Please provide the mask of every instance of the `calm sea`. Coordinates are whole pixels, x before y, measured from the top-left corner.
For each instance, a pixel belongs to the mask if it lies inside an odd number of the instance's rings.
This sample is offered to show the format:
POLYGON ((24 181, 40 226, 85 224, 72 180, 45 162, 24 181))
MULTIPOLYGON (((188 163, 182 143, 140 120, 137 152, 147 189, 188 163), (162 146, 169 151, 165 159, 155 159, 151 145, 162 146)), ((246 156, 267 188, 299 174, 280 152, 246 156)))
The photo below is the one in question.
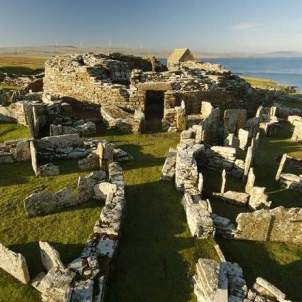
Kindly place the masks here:
MULTIPOLYGON (((276 81, 281 84, 285 84, 293 86, 296 86, 299 92, 302 92, 302 58, 233 58, 223 59, 225 58, 209 59, 202 59, 200 60, 221 64, 225 66, 225 68, 230 70, 234 73, 241 75, 271 79, 276 81)), ((166 59, 161 59, 162 63, 166 64, 166 59)))
POLYGON ((228 69, 237 74, 270 79, 277 81, 278 83, 291 85, 292 86, 296 86, 299 92, 302 92, 302 58, 247 58, 241 59, 208 59, 203 61, 207 61, 224 65, 226 69, 228 69))

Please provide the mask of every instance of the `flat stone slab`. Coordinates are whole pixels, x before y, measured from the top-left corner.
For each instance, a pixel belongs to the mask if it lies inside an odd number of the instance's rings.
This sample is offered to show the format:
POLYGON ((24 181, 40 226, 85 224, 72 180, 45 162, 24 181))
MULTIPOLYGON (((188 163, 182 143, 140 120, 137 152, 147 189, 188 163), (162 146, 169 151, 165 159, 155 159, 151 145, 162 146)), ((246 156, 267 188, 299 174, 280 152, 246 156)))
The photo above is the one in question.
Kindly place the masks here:
POLYGON ((249 198, 249 194, 248 193, 232 191, 228 191, 224 193, 214 193, 213 195, 229 203, 241 206, 246 206, 248 202, 249 198))

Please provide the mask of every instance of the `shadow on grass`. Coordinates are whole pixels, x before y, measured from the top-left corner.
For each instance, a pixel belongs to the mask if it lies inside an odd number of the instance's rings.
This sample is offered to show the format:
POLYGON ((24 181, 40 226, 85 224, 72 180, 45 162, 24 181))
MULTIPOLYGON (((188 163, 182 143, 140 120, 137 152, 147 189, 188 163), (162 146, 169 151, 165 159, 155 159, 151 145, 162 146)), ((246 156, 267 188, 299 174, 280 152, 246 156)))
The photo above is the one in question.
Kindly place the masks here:
POLYGON ((37 74, 43 72, 44 69, 42 68, 32 68, 20 66, 1 66, 0 69, 0 73, 4 73, 22 75, 32 75, 37 74))
MULTIPOLYGON (((39 242, 28 242, 28 243, 12 245, 7 247, 15 252, 21 253, 25 258, 27 262, 31 278, 33 278, 42 271, 46 271, 42 264, 40 251, 39 242)), ((47 242, 50 244, 60 253, 61 259, 65 266, 76 258, 79 257, 85 245, 83 244, 64 244, 56 242, 47 242)))
POLYGON ((217 239, 227 259, 231 261, 239 263, 243 269, 245 277, 249 286, 252 286, 257 277, 262 277, 268 280, 287 294, 289 299, 295 301, 301 301, 302 295, 302 291, 300 279, 296 276, 301 276, 302 270, 302 256, 298 246, 281 243, 267 243, 248 241, 217 239), (289 257, 285 258, 280 257, 280 262, 284 261, 284 263, 280 263, 273 259, 278 259, 278 253, 284 253, 285 250, 291 251, 294 256, 290 259, 289 257))
POLYGON ((35 175, 34 174, 31 167, 31 166, 29 162, 15 162, 17 163, 5 164, 0 164, 1 177, 0 178, 0 187, 13 185, 18 184, 23 184, 28 183, 30 177, 35 175))
POLYGON ((113 266, 110 278, 107 301, 127 301, 131 302, 142 301, 146 302, 187 301, 191 299, 192 291, 190 279, 194 265, 185 257, 194 257, 194 262, 206 250, 199 247, 207 243, 194 239, 188 234, 185 215, 181 202, 181 195, 175 189, 172 183, 154 182, 128 186, 126 188, 127 199, 126 214, 118 254, 113 266))

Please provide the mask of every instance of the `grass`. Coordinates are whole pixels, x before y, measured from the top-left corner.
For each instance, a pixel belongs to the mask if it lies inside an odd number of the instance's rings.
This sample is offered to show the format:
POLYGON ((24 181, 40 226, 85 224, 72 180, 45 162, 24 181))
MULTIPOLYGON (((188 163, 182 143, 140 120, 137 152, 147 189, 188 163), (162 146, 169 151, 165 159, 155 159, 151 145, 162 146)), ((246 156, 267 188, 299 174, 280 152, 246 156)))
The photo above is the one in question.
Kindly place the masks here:
POLYGON ((284 92, 289 91, 289 86, 287 85, 280 84, 273 80, 269 79, 262 78, 258 78, 243 76, 242 78, 255 88, 266 89, 272 89, 284 91, 284 92))
MULTIPOLYGON (((197 240, 190 237, 183 209, 180 203, 181 196, 175 189, 173 184, 159 181, 161 168, 168 148, 177 144, 178 138, 177 134, 163 133, 137 135, 103 131, 100 137, 113 141, 134 156, 134 160, 123 165, 126 183, 127 205, 118 254, 113 264, 106 301, 145 301, 149 302, 158 301, 196 301, 192 291, 191 280, 197 258, 202 257, 217 258, 216 253, 213 248, 213 240, 197 240)), ((12 165, 1 165, 0 211, 2 219, 0 225, 0 241, 15 250, 23 253, 29 261, 32 276, 41 270, 41 264, 35 260, 39 258, 37 244, 38 240, 47 240, 55 244, 66 263, 78 255, 100 211, 100 205, 94 202, 59 213, 31 219, 25 218, 22 205, 23 198, 32 191, 46 187, 55 190, 65 185, 75 185, 79 172, 74 161, 60 162, 62 172, 60 176, 48 178, 37 178, 33 176, 29 163, 20 163, 12 165)), ((256 277, 261 276, 267 279, 284 291, 294 301, 301 301, 302 248, 293 244, 240 241, 217 239, 221 246, 228 260, 237 262, 242 266, 249 285, 253 283, 256 277)), ((267 185, 273 205, 300 206, 299 195, 292 191, 279 191, 279 185, 274 182, 274 175, 277 168, 276 158, 284 152, 302 158, 302 148, 289 140, 290 127, 286 125, 276 138, 262 138, 255 161, 256 185, 267 185)), ((0 272, 0 301, 4 301, 8 294, 12 297, 12 301, 39 301, 36 292, 27 286, 22 286, 5 272, 0 272)), ((242 209, 212 200, 214 212, 234 219, 242 209)), ((218 191, 220 184, 220 174, 216 172, 208 172, 204 177, 206 190, 218 191)), ((244 185, 233 178, 227 178, 227 189, 242 190, 244 185)))
MULTIPOLYGON (((165 133, 138 135, 133 134, 128 135, 105 131, 100 136, 114 142, 132 154, 135 159, 124 166, 126 184, 127 205, 122 237, 120 241, 119 252, 113 266, 108 289, 107 301, 187 301, 195 301, 191 283, 191 279, 197 259, 201 257, 217 258, 216 252, 213 247, 213 240, 198 240, 191 238, 186 222, 185 216, 181 203, 181 196, 171 183, 164 183, 159 181, 161 168, 168 148, 178 142, 178 135, 165 133)), ((54 244, 60 252, 65 263, 78 256, 100 212, 100 205, 93 201, 82 206, 69 209, 63 212, 30 219, 25 217, 22 200, 33 191, 45 188, 56 190, 66 185, 75 188, 76 180, 79 175, 84 173, 77 170, 75 161, 64 161, 59 163, 62 172, 59 176, 42 178, 34 177, 29 163, 21 163, 0 165, 1 172, 0 189, 0 212, 2 218, 0 224, 0 242, 21 253, 26 257, 29 263, 30 271, 32 277, 42 269, 39 259, 37 244, 39 240, 46 240, 54 244)), ((10 296, 12 301, 38 301, 38 294, 28 286, 21 285, 6 273, 0 271, 0 301, 6 301, 6 296, 10 296)), ((15 133, 11 132, 11 136, 17 136, 20 130, 16 126, 15 133)))
POLYGON ((25 138, 29 137, 29 132, 28 127, 13 123, 7 123, 1 122, 0 127, 0 143, 8 140, 12 140, 20 138, 25 138))
MULTIPOLYGON (((101 137, 115 142, 134 156, 134 160, 123 165, 126 183, 127 205, 122 237, 120 241, 119 251, 112 267, 106 301, 140 302, 196 301, 192 291, 191 280, 197 258, 202 257, 217 258, 213 247, 213 240, 200 240, 192 239, 188 230, 183 209, 180 203, 181 196, 171 183, 159 182, 160 172, 168 148, 177 144, 179 136, 169 133, 163 133, 139 135, 122 135, 115 132, 104 131, 101 137)), ((4 164, 0 165, 1 176, 0 181, 0 242, 21 253, 25 256, 29 264, 32 277, 42 269, 39 257, 38 240, 45 240, 53 243, 60 253, 65 263, 78 256, 100 212, 102 205, 94 201, 62 212, 40 217, 28 219, 24 214, 22 200, 33 191, 43 188, 55 190, 67 185, 74 189, 78 175, 87 173, 79 172, 75 161, 60 161, 61 176, 38 178, 34 176, 29 163, 4 164)), ((285 292, 292 301, 302 301, 301 277, 302 273, 302 247, 294 245, 279 243, 264 243, 218 239, 228 261, 238 262, 242 267, 250 286, 258 275, 266 278, 285 292)), ((256 184, 267 187, 273 206, 283 205, 287 207, 301 206, 300 195, 292 191, 280 190, 279 185, 273 180, 278 165, 276 158, 285 152, 302 159, 302 147, 289 140, 290 127, 285 127, 276 138, 262 138, 255 161, 256 184)), ((22 285, 7 274, 0 270, 0 302, 6 302, 8 297, 15 302, 27 301, 32 302, 39 301, 39 295, 31 287, 22 285)), ((43 68, 44 58, 9 56, 0 56, 0 72, 30 74, 43 68)), ((27 128, 9 123, 0 123, 0 141, 19 138, 28 136, 27 128)), ((211 199, 214 211, 233 220, 242 209, 211 199)), ((204 171, 205 188, 209 191, 219 191, 221 173, 204 171)), ((245 79, 253 85, 267 85, 261 88, 268 89, 277 84, 273 81, 262 79, 245 79)), ((227 179, 227 189, 243 190, 243 184, 232 178, 227 179)), ((290 101, 286 98, 284 105, 302 108, 299 96, 291 96, 290 101)))
POLYGON ((18 55, 12 56, 6 56, 0 55, 0 74, 3 73, 22 75, 29 75, 41 72, 44 68, 44 64, 46 59, 45 57, 41 57, 19 56, 18 55))
MULTIPOLYGON (((296 301, 302 301, 301 277, 302 273, 302 247, 297 245, 292 244, 269 242, 237 241, 218 239, 224 253, 228 260, 237 262, 242 266, 247 280, 250 286, 254 282, 256 277, 261 276, 267 279, 286 293, 291 300, 296 301)), ((272 207, 282 206, 287 207, 301 207, 301 194, 294 191, 281 189, 278 183, 274 180, 278 165, 277 159, 284 153, 286 153, 297 158, 302 158, 302 146, 294 142, 290 141, 291 127, 285 122, 278 132, 278 137, 262 137, 255 158, 254 169, 256 177, 256 185, 267 187, 269 198, 273 202, 272 207)), ((212 200, 213 211, 234 221, 238 213, 242 211, 247 211, 242 208, 226 204, 219 200, 212 200)), ((216 192, 220 189, 220 184, 221 174, 217 172, 209 172, 205 178, 205 186, 216 192)), ((227 177, 227 189, 243 191, 243 183, 233 178, 227 177)), ((287 167, 286 172, 295 172, 287 167)))

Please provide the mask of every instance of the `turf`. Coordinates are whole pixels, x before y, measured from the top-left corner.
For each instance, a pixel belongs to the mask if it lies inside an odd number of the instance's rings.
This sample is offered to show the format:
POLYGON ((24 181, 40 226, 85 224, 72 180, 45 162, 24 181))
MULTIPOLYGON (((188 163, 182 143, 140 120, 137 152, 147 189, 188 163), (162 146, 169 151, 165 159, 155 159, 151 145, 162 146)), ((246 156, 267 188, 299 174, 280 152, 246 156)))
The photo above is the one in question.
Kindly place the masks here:
MULTIPOLYGON (((199 257, 217 258, 212 240, 200 240, 192 239, 188 230, 183 209, 180 202, 181 196, 171 183, 159 182, 160 172, 168 148, 177 144, 178 136, 174 134, 164 133, 138 135, 132 134, 126 135, 113 132, 103 131, 100 137, 113 141, 134 156, 134 160, 123 165, 126 180, 127 206, 122 236, 117 256, 113 264, 106 301, 195 301, 192 291, 191 279, 196 261, 199 257)), ((0 195, 1 193, 0 210, 2 218, 0 225, 0 241, 25 255, 30 265, 32 277, 41 270, 37 245, 38 239, 53 242, 60 252, 65 263, 78 255, 99 214, 101 205, 92 201, 85 205, 43 217, 29 219, 25 217, 22 205, 23 198, 32 191, 46 187, 55 190, 69 184, 74 188, 78 175, 82 174, 77 170, 75 161, 59 162, 62 172, 59 177, 37 178, 33 176, 29 163, 21 163, 10 165, 1 165, 0 195)), ((291 244, 246 242, 218 239, 227 259, 238 262, 243 268, 250 286, 258 275, 266 278, 286 292, 293 301, 300 301, 302 296, 300 285, 302 269, 302 248, 291 244)), ((255 161, 256 185, 267 185, 273 205, 300 206, 298 194, 292 191, 280 191, 273 179, 277 166, 276 159, 285 151, 293 156, 302 157, 301 147, 289 140, 291 129, 286 124, 275 138, 262 138, 255 161)), ((38 294, 29 287, 23 286, 5 273, 0 271, 0 302, 10 295, 14 301, 38 301, 38 294)), ((241 209, 212 200, 214 212, 234 219, 241 209)), ((205 175, 205 189, 212 191, 218 191, 220 184, 220 174, 208 171, 205 175)), ((232 178, 227 179, 227 188, 242 190, 244 185, 232 178)), ((16 127, 9 133, 15 137, 22 134, 21 127, 16 127)), ((9 124, 0 125, 1 130, 9 124)))
POLYGON ((44 68, 44 64, 46 59, 45 57, 39 57, 21 56, 15 55, 17 56, 8 56, 0 55, 0 74, 3 73, 22 75, 29 75, 41 72, 44 68))
POLYGON ((0 142, 4 142, 4 141, 17 139, 21 138, 25 138, 29 137, 29 131, 27 127, 13 123, 7 123, 1 122, 0 127, 0 142))
MULTIPOLYGON (((175 301, 195 301, 192 290, 191 279, 196 261, 200 257, 206 257, 217 258, 216 252, 213 247, 213 240, 198 240, 191 238, 187 226, 184 212, 181 203, 181 196, 171 183, 163 183, 159 181, 161 168, 168 148, 178 142, 178 135, 165 133, 138 135, 125 135, 104 131, 101 136, 119 145, 134 156, 134 160, 124 165, 126 183, 127 205, 122 237, 120 243, 119 252, 113 266, 108 289, 107 301, 167 301, 171 299, 175 301)), ((25 196, 35 190, 46 188, 56 190, 66 185, 75 186, 79 172, 74 161, 59 162, 62 171, 60 176, 43 178, 33 176, 29 163, 23 163, 0 165, 1 172, 0 191, 1 196, 0 205, 0 211, 2 218, 0 225, 0 242, 7 245, 15 251, 19 251, 28 259, 30 271, 32 277, 42 269, 39 260, 37 241, 46 240, 56 245, 66 263, 78 255, 100 212, 100 206, 95 202, 90 203, 58 213, 36 218, 29 219, 25 217, 22 202, 25 196)), ((5 273, 0 270, 0 301, 4 301, 9 294, 13 301, 38 301, 38 294, 29 287, 23 286, 5 273)), ((19 130, 17 126, 15 136, 19 130)))

